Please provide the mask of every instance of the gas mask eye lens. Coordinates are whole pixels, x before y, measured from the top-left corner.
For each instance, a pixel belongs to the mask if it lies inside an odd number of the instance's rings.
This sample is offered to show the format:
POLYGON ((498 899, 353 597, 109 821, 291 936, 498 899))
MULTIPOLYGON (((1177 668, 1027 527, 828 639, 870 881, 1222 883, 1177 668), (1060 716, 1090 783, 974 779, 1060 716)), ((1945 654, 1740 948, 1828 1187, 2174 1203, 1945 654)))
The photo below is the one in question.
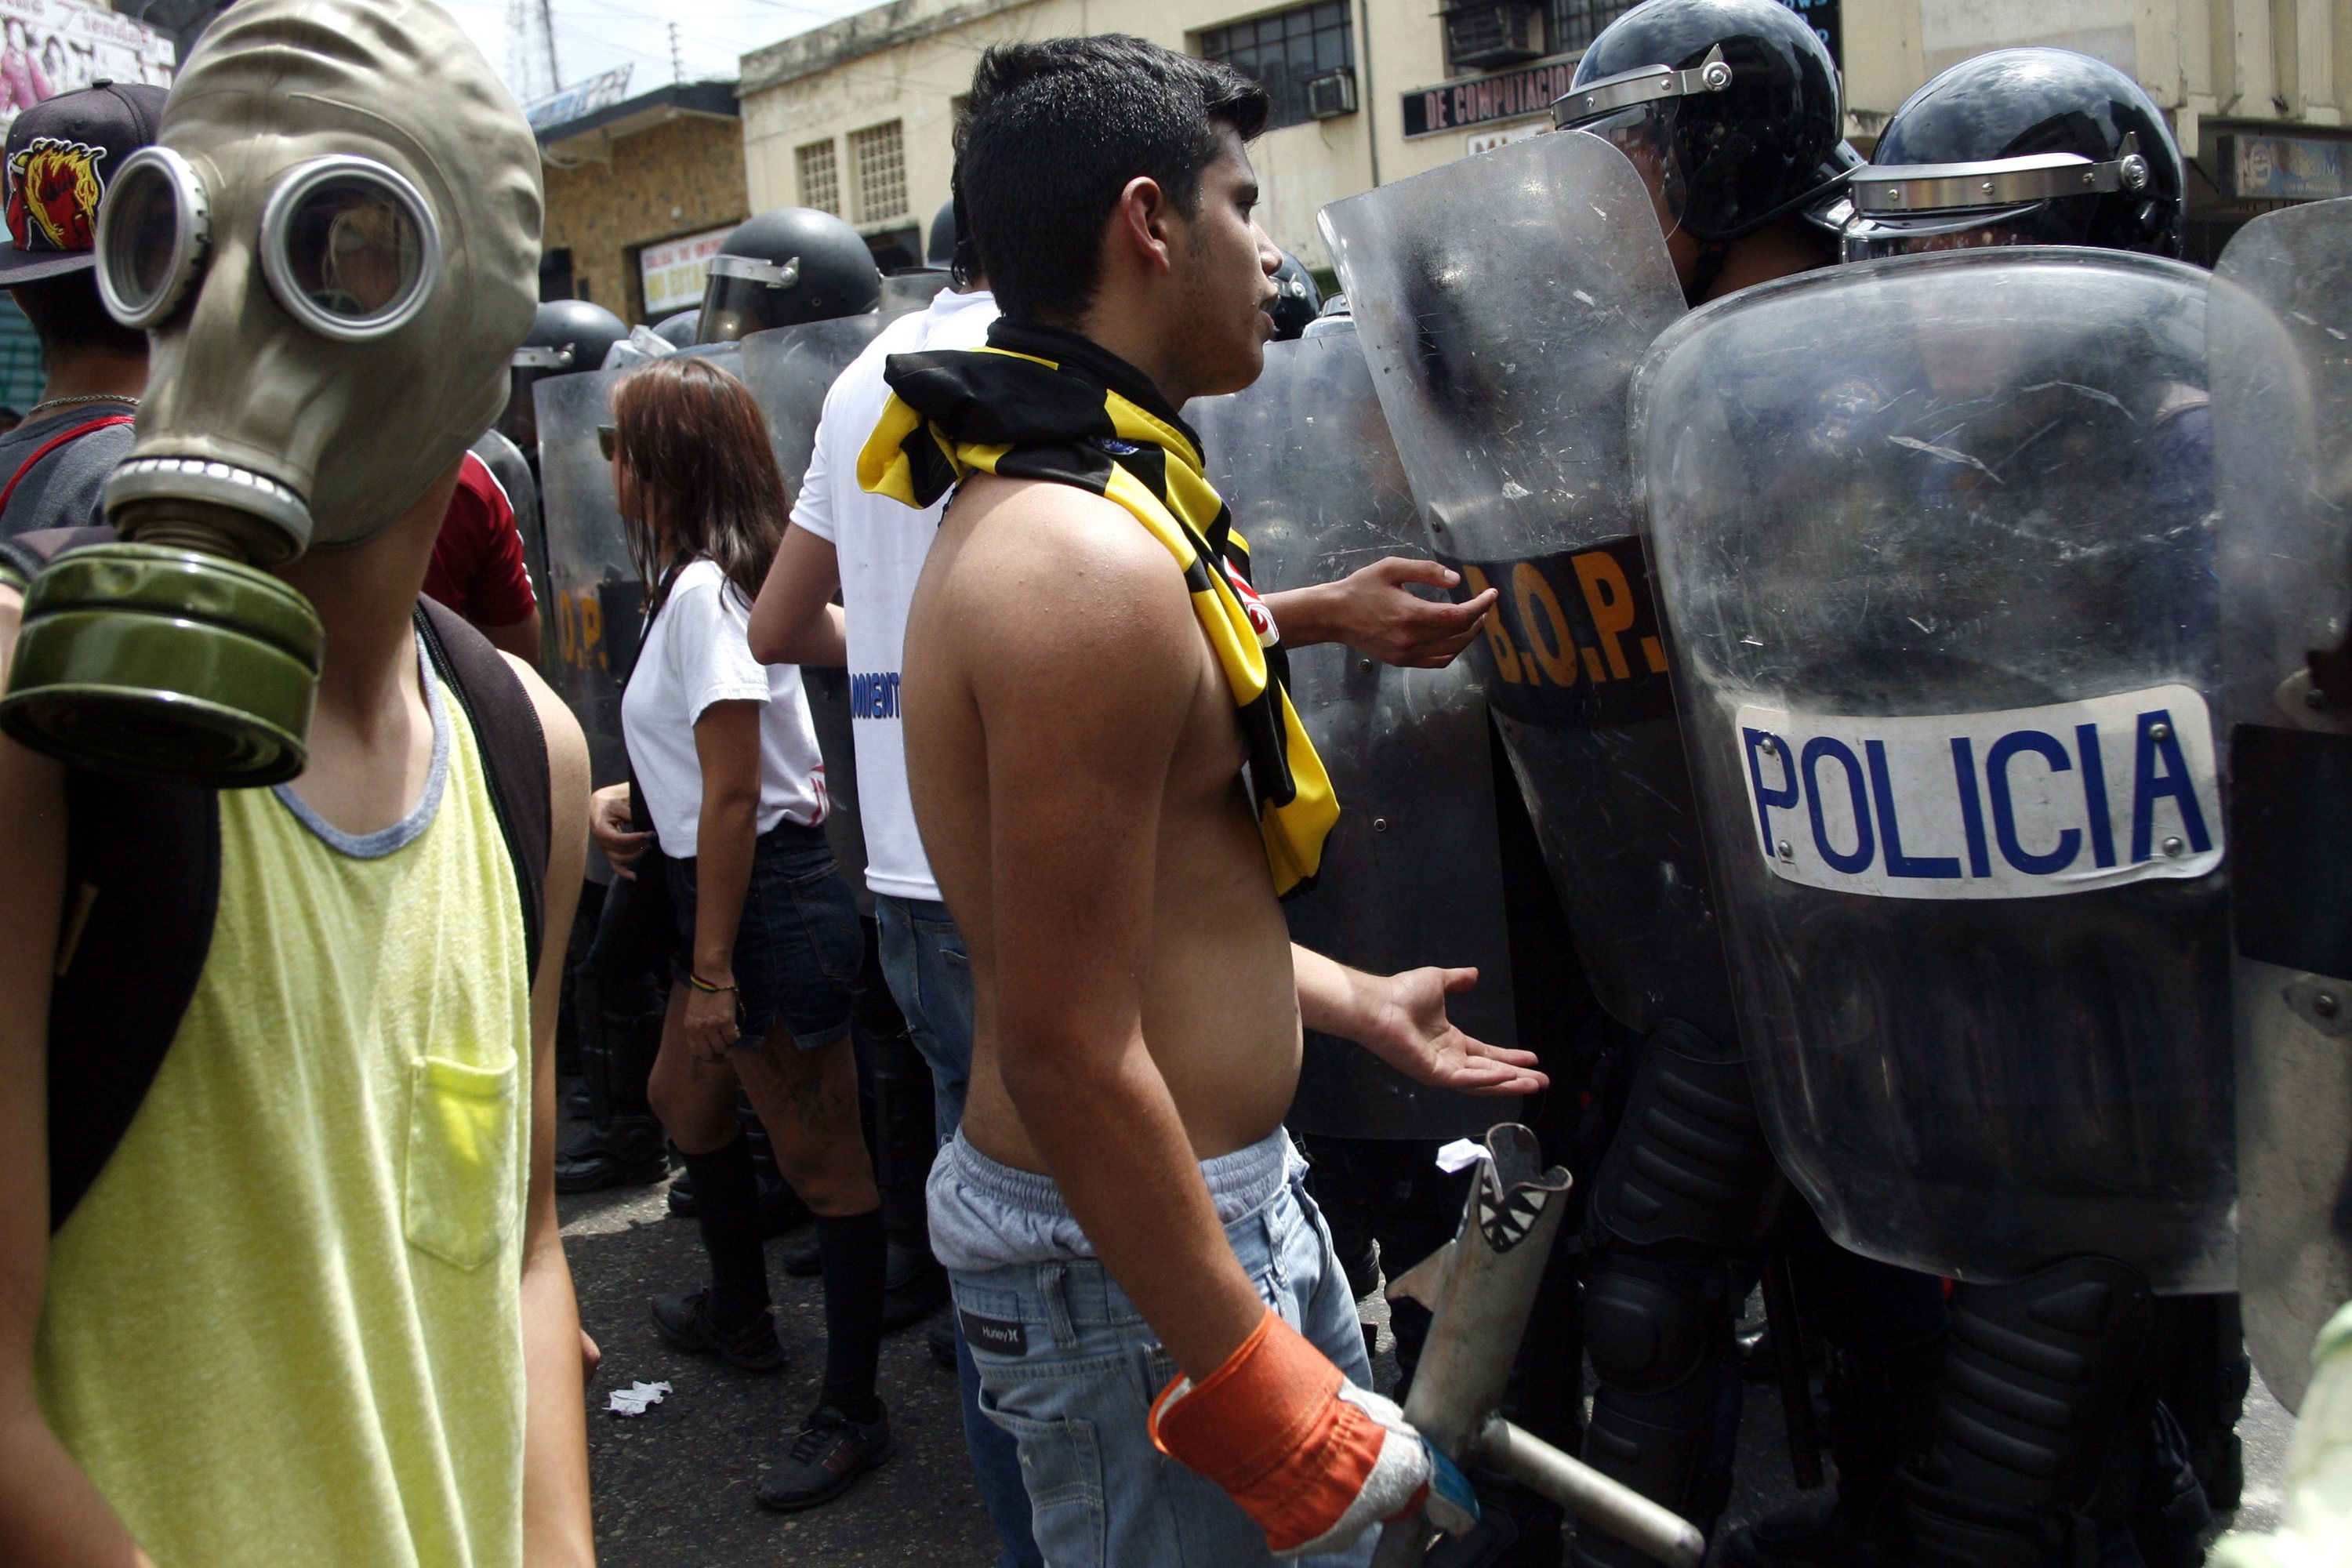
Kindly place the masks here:
POLYGON ((382 164, 354 157, 317 160, 294 171, 272 195, 263 214, 263 261, 269 283, 288 310, 320 334, 348 342, 378 337, 401 326, 420 309, 439 265, 439 237, 428 205, 412 184, 382 164))
POLYGON ((193 168, 170 149, 151 145, 127 160, 101 209, 96 242, 98 285, 110 312, 125 326, 142 329, 168 316, 184 299, 210 238, 208 207, 203 186, 193 168))

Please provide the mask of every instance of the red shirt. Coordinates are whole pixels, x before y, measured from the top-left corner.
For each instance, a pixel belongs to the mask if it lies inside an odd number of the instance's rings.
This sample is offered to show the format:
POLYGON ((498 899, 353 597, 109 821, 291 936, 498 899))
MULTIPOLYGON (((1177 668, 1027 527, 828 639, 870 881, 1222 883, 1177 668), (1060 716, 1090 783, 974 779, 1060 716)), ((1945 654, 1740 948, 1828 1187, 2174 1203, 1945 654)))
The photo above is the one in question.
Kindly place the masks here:
POLYGON ((512 507, 499 481, 480 458, 469 450, 465 456, 458 483, 437 536, 422 591, 478 626, 507 626, 523 622, 537 606, 512 507))

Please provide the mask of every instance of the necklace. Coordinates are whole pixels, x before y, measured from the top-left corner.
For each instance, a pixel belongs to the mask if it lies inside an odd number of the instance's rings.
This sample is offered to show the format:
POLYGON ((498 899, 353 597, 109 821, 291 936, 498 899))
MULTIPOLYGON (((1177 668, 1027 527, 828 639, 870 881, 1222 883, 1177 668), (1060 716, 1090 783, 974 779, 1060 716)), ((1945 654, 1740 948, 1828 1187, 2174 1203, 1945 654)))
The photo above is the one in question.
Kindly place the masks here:
POLYGON ((126 404, 134 408, 140 404, 137 397, 125 395, 106 394, 64 396, 44 400, 33 405, 25 416, 27 420, 47 409, 99 402, 110 402, 126 404))

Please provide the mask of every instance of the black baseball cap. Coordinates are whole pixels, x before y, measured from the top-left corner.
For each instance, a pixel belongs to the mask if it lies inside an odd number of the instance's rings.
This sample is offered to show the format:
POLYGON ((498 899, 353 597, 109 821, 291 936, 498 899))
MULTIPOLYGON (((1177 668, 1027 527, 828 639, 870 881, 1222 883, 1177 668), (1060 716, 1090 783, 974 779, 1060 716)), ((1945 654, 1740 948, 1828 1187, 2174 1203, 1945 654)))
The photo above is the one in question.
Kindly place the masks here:
POLYGON ((19 111, 8 131, 5 143, 6 236, 0 243, 0 286, 28 283, 94 266, 94 244, 99 211, 107 184, 131 153, 153 142, 167 92, 158 86, 100 81, 88 89, 62 93, 19 111))

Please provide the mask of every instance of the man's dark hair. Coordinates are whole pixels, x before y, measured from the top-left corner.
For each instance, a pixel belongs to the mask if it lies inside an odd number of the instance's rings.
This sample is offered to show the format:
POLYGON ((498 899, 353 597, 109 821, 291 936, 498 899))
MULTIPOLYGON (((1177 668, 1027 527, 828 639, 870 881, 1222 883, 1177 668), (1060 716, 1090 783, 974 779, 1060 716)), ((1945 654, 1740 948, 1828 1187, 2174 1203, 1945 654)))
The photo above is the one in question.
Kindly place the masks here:
POLYGON ((1263 131, 1270 105, 1264 87, 1225 64, 1183 55, 1130 36, 1114 34, 992 46, 981 58, 956 139, 958 195, 979 261, 1004 313, 1016 318, 1064 323, 1084 311, 1097 287, 1102 229, 1128 182, 1151 177, 1186 214, 1197 210, 1202 172, 1217 155, 1227 129, 1247 142, 1263 131))
POLYGON ((53 361, 59 350, 95 349, 122 355, 145 355, 149 342, 145 331, 123 327, 108 312, 98 292, 94 269, 85 268, 13 287, 9 289, 35 329, 46 361, 53 361))

